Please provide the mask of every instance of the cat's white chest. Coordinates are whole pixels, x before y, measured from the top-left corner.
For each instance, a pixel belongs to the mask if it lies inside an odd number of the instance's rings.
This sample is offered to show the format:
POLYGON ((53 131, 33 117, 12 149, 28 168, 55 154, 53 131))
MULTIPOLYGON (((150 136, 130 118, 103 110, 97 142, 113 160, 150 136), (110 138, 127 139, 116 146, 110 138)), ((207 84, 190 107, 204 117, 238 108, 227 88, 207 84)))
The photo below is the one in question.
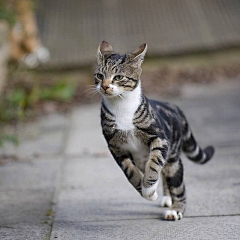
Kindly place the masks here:
POLYGON ((122 145, 122 148, 126 151, 128 151, 132 153, 132 152, 136 152, 142 144, 140 140, 135 136, 135 132, 134 129, 130 131, 127 131, 126 134, 126 143, 122 145))
POLYGON ((133 117, 134 113, 130 112, 129 113, 125 113, 116 115, 116 119, 115 119, 117 127, 117 129, 124 131, 132 131, 134 128, 133 121, 133 117))
POLYGON ((117 127, 117 129, 124 131, 131 131, 134 129, 133 120, 135 112, 139 104, 137 103, 139 102, 119 102, 115 103, 114 107, 110 106, 110 110, 114 115, 117 127))
POLYGON ((137 137, 134 133, 134 130, 130 131, 129 131, 127 135, 127 141, 126 143, 122 145, 122 149, 127 152, 130 152, 137 167, 143 172, 144 172, 146 162, 147 162, 149 155, 149 147, 143 143, 143 141, 137 137))

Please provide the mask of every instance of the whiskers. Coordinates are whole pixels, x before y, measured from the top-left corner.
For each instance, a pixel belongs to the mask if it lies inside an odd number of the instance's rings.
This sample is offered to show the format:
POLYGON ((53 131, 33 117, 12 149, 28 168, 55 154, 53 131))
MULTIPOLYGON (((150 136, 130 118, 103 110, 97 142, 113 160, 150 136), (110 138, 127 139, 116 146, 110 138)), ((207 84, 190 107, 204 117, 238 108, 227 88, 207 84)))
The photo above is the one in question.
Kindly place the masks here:
MULTIPOLYGON (((88 84, 87 89, 84 90, 85 97, 89 98, 90 96, 91 100, 96 96, 101 96, 101 95, 97 89, 96 85, 89 85, 88 84)), ((124 101, 125 99, 126 101, 126 94, 125 92, 121 92, 121 93, 114 95, 116 94, 110 95, 109 94, 110 99, 111 97, 116 99, 116 98, 120 97, 119 98, 124 101)))
POLYGON ((86 97, 91 97, 92 100, 98 93, 99 93, 95 85, 89 85, 88 87, 84 92, 86 95, 86 97))
POLYGON ((124 92, 117 95, 123 100, 125 100, 124 96, 125 98, 125 96, 124 92))

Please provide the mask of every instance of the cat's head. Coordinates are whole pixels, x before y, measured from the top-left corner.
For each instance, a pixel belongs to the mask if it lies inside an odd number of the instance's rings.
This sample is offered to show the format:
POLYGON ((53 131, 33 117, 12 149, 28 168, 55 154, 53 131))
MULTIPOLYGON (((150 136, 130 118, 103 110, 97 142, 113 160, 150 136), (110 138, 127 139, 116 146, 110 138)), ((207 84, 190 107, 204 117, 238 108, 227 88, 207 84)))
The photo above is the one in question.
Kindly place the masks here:
POLYGON ((125 93, 132 91, 138 86, 140 79, 141 71, 142 73, 141 65, 144 59, 147 49, 147 44, 144 44, 138 47, 134 52, 127 54, 121 55, 114 52, 112 47, 107 41, 102 41, 99 46, 97 53, 97 66, 94 74, 94 78, 97 89, 103 96, 110 98, 120 96, 125 93))

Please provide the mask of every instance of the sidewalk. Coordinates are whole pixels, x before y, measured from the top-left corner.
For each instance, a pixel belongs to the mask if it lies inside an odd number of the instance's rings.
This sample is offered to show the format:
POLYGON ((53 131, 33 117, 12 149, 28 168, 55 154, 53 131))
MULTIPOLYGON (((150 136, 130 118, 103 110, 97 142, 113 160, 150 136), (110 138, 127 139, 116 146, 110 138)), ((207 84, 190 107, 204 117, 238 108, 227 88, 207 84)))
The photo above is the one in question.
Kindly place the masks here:
POLYGON ((20 158, 0 166, 0 240, 59 239, 63 240, 88 239, 132 239, 238 239, 240 235, 240 129, 239 125, 240 115, 240 83, 228 86, 186 87, 183 96, 179 99, 170 100, 179 105, 184 111, 197 138, 201 145, 205 146, 210 143, 216 147, 216 154, 213 160, 204 166, 195 165, 184 157, 185 176, 188 198, 188 206, 183 220, 176 222, 168 222, 161 220, 161 214, 164 209, 159 206, 159 200, 150 202, 140 197, 138 193, 134 190, 108 152, 106 145, 101 133, 99 111, 100 105, 87 105, 76 108, 68 115, 61 115, 57 114, 46 116, 34 123, 30 123, 21 130, 21 134, 24 140, 17 150, 8 146, 4 149, 0 153, 16 154, 20 158))

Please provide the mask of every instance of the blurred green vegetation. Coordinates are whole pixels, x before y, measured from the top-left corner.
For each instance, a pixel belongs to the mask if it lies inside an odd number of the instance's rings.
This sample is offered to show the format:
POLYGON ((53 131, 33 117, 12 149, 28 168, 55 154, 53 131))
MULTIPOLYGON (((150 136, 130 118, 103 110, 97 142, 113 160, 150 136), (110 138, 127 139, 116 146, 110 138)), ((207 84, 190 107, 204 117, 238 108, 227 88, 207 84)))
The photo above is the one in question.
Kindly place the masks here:
POLYGON ((35 104, 41 102, 47 101, 70 102, 74 96, 75 90, 75 84, 66 82, 57 82, 50 86, 41 86, 41 84, 34 84, 31 89, 23 87, 24 85, 15 87, 9 91, 4 95, 0 101, 0 121, 6 123, 10 123, 14 121, 20 121, 25 119, 30 111, 34 111, 35 104))
POLYGON ((16 21, 16 17, 13 10, 11 8, 11 10, 7 8, 2 0, 0 0, 0 20, 6 20, 10 25, 14 25, 16 21))
POLYGON ((28 121, 32 119, 36 116, 40 115, 45 111, 43 110, 44 104, 51 102, 54 106, 57 105, 71 104, 74 99, 76 91, 76 82, 73 81, 65 76, 61 77, 59 76, 53 79, 49 76, 45 76, 45 77, 40 74, 31 71, 27 73, 19 71, 15 71, 12 73, 10 73, 9 80, 8 84, 4 90, 1 96, 0 101, 0 148, 6 143, 9 142, 15 145, 19 145, 19 140, 16 131, 5 131, 6 126, 15 127, 19 122, 28 121), (47 77, 43 82, 43 78, 47 77), (27 78, 27 81, 22 80, 27 78))
POLYGON ((19 143, 18 137, 16 135, 12 134, 13 135, 5 134, 0 134, 0 147, 2 147, 5 142, 9 142, 15 145, 18 145, 19 143))

